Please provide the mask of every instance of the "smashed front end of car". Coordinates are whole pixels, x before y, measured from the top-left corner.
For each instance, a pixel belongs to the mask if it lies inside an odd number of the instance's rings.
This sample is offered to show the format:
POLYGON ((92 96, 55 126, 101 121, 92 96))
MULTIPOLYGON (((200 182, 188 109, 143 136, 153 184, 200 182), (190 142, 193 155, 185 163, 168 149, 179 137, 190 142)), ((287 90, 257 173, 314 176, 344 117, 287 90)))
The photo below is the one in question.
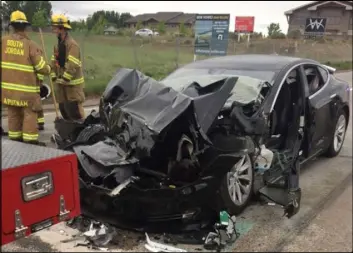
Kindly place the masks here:
POLYGON ((236 77, 224 78, 203 88, 191 83, 186 93, 195 92, 196 96, 189 96, 165 86, 135 70, 121 69, 108 85, 101 99, 98 113, 93 112, 82 124, 77 123, 74 127, 68 130, 67 124, 56 123, 56 128, 60 136, 68 136, 68 132, 79 132, 74 140, 72 137, 69 143, 61 143, 61 148, 74 150, 78 157, 80 166, 81 198, 83 212, 88 216, 100 217, 116 225, 139 228, 150 223, 166 221, 176 221, 184 224, 186 220, 210 219, 210 215, 218 216, 217 212, 220 208, 217 195, 220 182, 226 173, 236 162, 243 153, 250 152, 254 148, 250 138, 238 137, 233 149, 223 150, 216 148, 206 134, 228 98, 237 81, 236 77))
POLYGON ((119 70, 107 86, 101 98, 98 112, 93 112, 82 122, 69 122, 62 120, 57 121, 55 127, 61 140, 57 140, 58 148, 75 151, 79 161, 81 203, 83 215, 121 227, 153 231, 164 230, 167 224, 169 231, 191 230, 214 224, 221 210, 226 209, 219 195, 219 189, 222 181, 230 170, 243 156, 255 153, 255 147, 266 131, 266 117, 255 117, 253 121, 243 119, 237 109, 232 105, 226 105, 239 78, 220 76, 214 78, 205 85, 192 81, 178 91, 144 75, 138 71, 124 68, 119 70), (223 117, 223 112, 231 117, 223 117))

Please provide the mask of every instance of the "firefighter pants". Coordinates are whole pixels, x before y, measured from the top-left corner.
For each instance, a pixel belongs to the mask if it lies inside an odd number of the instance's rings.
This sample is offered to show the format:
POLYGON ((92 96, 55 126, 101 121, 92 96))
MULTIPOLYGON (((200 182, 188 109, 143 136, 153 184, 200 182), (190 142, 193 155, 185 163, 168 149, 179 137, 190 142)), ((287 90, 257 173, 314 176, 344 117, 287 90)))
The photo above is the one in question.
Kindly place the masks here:
POLYGON ((73 101, 65 101, 67 102, 59 103, 59 109, 63 119, 68 120, 83 120, 85 116, 84 112, 83 105, 81 102, 73 101))
POLYGON ((38 112, 33 111, 30 107, 23 107, 7 106, 8 110, 8 129, 9 127, 8 135, 9 139, 14 140, 22 140, 25 142, 34 143, 38 142, 38 137, 39 137, 37 125, 38 112))
POLYGON ((44 125, 45 121, 44 116, 44 111, 42 110, 38 112, 38 117, 37 121, 38 125, 44 125))

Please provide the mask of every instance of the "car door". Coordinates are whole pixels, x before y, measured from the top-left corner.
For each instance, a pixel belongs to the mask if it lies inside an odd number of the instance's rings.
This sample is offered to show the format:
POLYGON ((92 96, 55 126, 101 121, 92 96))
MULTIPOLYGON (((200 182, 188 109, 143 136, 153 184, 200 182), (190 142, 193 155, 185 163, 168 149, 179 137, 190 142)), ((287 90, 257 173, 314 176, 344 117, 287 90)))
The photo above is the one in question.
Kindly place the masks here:
POLYGON ((328 71, 322 67, 318 65, 314 64, 304 64, 302 71, 304 71, 305 79, 307 107, 307 116, 308 126, 307 131, 308 156, 314 155, 324 149, 327 144, 329 140, 330 136, 329 132, 331 128, 331 113, 332 99, 325 89, 329 82, 330 77, 328 71))
POLYGON ((276 161, 271 163, 271 168, 265 171, 263 175, 265 186, 259 189, 260 195, 264 196, 271 201, 284 207, 285 215, 289 218, 296 214, 300 210, 301 192, 299 183, 300 165, 300 156, 304 137, 304 133, 306 125, 304 118, 306 111, 304 98, 306 95, 305 86, 306 82, 302 65, 298 65, 289 70, 284 77, 281 84, 276 92, 278 96, 271 106, 271 110, 273 114, 270 115, 271 121, 270 133, 276 132, 282 135, 282 130, 284 130, 285 138, 285 146, 276 150, 276 161), (290 125, 287 124, 289 119, 290 125), (288 114, 291 117, 287 118, 288 114), (285 108, 289 108, 287 111, 285 108), (291 131, 286 131, 286 129, 291 131))

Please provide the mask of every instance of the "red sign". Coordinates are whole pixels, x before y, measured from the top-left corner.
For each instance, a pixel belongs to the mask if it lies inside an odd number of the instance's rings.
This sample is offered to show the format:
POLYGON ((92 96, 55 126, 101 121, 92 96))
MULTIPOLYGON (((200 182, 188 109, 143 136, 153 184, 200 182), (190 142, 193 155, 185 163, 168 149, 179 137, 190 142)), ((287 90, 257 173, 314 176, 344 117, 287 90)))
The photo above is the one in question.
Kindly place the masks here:
POLYGON ((250 33, 252 33, 254 30, 254 17, 252 16, 246 16, 248 17, 243 16, 241 17, 236 17, 235 20, 235 32, 250 33))

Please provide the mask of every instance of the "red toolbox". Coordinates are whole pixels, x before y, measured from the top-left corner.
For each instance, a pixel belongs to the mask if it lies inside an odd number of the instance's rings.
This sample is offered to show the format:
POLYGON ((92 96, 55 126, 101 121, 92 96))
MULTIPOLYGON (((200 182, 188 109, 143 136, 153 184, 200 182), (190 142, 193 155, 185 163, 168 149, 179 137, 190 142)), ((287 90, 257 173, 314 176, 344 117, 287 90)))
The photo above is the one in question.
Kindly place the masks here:
POLYGON ((1 194, 1 211, 2 245, 9 243, 22 237, 27 236, 40 230, 49 227, 62 221, 70 219, 80 215, 79 182, 78 176, 77 159, 76 154, 52 148, 33 145, 2 139, 2 148, 1 185, 2 189, 1 194))

